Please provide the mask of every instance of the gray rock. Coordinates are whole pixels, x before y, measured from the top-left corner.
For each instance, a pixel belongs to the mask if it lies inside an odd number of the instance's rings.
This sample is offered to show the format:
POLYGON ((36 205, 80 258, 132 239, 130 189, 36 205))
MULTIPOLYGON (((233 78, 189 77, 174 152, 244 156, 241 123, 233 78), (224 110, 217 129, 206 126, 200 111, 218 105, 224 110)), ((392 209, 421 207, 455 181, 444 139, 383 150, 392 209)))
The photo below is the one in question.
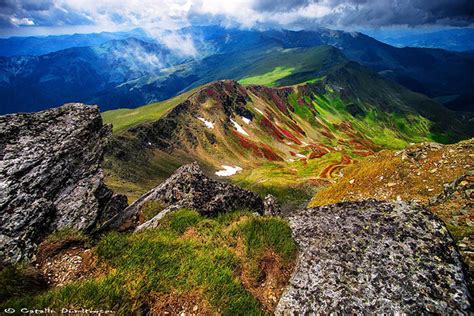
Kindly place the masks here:
POLYGON ((279 205, 278 204, 275 197, 270 194, 267 194, 264 200, 265 215, 272 216, 280 216, 282 212, 279 205))
POLYGON ((123 212, 112 219, 108 222, 105 228, 110 229, 119 229, 123 230, 137 227, 139 223, 139 218, 142 208, 150 201, 160 201, 167 208, 161 212, 148 222, 142 224, 138 230, 155 227, 158 223, 159 219, 166 213, 181 208, 187 208, 195 210, 201 214, 207 216, 213 216, 219 213, 241 209, 249 209, 263 215, 265 211, 265 205, 262 199, 256 194, 225 182, 221 182, 210 178, 204 175, 198 164, 195 162, 181 167, 167 180, 145 194, 132 204, 123 212))
POLYGON ((467 201, 474 201, 474 170, 469 170, 465 173, 450 183, 445 184, 443 192, 438 195, 431 198, 429 202, 430 205, 436 205, 445 202, 457 194, 463 199, 467 201))
POLYGON ((426 159, 429 150, 430 151, 435 151, 439 150, 443 148, 443 145, 438 143, 430 142, 428 143, 422 143, 416 146, 411 146, 399 151, 394 155, 398 156, 401 155, 402 160, 404 160, 409 159, 414 161, 418 161, 422 159, 426 159))
POLYGON ((466 313, 470 307, 470 297, 463 272, 461 260, 454 243, 442 222, 427 210, 415 204, 365 201, 361 202, 343 203, 298 211, 289 218, 294 237, 301 251, 295 272, 276 309, 276 315, 331 314, 405 314, 459 314, 466 313))
POLYGON ((68 228, 86 232, 90 232, 127 206, 126 197, 114 194, 103 182, 104 177, 100 166, 103 156, 104 145, 112 129, 108 126, 104 126, 97 107, 80 104, 68 104, 61 107, 36 113, 7 115, 0 117, 0 261, 15 262, 29 257, 37 245, 46 235, 59 229, 68 228))

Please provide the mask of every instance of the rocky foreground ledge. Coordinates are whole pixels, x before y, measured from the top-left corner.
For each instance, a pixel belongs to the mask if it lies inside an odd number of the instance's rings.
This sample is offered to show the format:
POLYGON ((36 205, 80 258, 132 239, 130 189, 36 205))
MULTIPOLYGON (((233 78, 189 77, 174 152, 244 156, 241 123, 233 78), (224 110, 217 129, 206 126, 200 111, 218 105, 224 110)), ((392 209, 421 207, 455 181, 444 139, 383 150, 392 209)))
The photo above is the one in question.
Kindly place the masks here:
POLYGON ((48 234, 61 229, 70 228, 79 231, 89 232, 97 228, 105 221, 122 210, 127 206, 126 196, 116 195, 104 185, 102 170, 100 166, 107 136, 111 133, 111 127, 103 125, 98 107, 75 103, 37 113, 19 114, 0 116, 0 261, 15 262, 28 258, 33 252, 37 244, 48 234))
POLYGON ((260 214, 272 214, 278 211, 278 206, 272 196, 268 196, 265 200, 261 198, 256 194, 250 191, 242 189, 237 186, 228 183, 215 180, 205 175, 197 162, 194 162, 183 166, 179 168, 165 181, 153 189, 146 193, 122 212, 118 214, 111 219, 104 225, 104 229, 109 229, 127 230, 134 229, 139 230, 156 227, 163 216, 172 211, 182 208, 192 209, 205 216, 214 216, 221 213, 238 210, 247 209, 260 214), (154 217, 143 223, 140 220, 143 210, 148 204, 154 202, 158 202, 165 207, 154 217))
POLYGON ((441 314, 465 314, 471 309, 470 298, 463 272, 461 260, 454 243, 443 223, 427 210, 417 205, 403 202, 393 203, 372 201, 342 203, 298 211, 289 218, 294 237, 301 251, 296 270, 276 309, 276 315, 294 315, 342 313, 343 314, 424 314, 428 313, 441 314))

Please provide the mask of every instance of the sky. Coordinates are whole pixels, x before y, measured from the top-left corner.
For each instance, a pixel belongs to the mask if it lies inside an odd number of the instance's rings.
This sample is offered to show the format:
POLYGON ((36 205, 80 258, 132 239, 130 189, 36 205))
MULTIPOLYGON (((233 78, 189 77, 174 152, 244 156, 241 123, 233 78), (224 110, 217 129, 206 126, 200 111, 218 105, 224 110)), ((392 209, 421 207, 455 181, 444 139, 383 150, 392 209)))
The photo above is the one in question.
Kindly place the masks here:
POLYGON ((66 34, 126 30, 138 27, 144 28, 175 29, 191 25, 217 24, 245 28, 271 28, 310 29, 321 27, 349 30, 406 28, 411 29, 439 29, 453 27, 474 27, 474 0, 0 0, 0 36, 66 34))

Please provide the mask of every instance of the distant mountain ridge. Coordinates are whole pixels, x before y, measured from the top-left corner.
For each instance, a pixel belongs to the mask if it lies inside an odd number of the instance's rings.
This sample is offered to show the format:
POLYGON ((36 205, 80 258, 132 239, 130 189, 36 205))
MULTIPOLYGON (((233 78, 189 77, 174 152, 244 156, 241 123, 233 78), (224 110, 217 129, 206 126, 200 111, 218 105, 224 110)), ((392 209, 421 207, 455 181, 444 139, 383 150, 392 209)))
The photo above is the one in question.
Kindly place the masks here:
MULTIPOLYGON (((175 55, 167 48, 160 44, 147 42, 134 38, 108 41, 99 46, 93 47, 75 47, 39 56, 26 56, 0 57, 0 95, 2 99, 2 112, 28 112, 33 110, 61 104, 68 101, 81 100, 101 104, 101 102, 94 102, 101 94, 114 89, 131 79, 137 78, 153 73, 158 70, 180 62, 182 58, 175 55)), ((125 93, 121 94, 118 104, 125 105, 130 100, 143 104, 151 101, 127 89, 125 93)), ((111 103, 116 102, 112 98, 111 103)))
POLYGON ((459 29, 452 29, 417 33, 400 31, 368 31, 367 34, 383 42, 396 47, 411 47, 434 48, 439 48, 452 51, 466 52, 474 50, 474 28, 463 28, 459 29))
POLYGON ((0 96, 3 101, 1 113, 37 110, 73 101, 97 104, 104 110, 125 107, 131 108, 144 104, 167 99, 211 81, 226 79, 240 80, 254 76, 280 76, 286 72, 294 75, 284 81, 270 82, 275 85, 295 84, 307 80, 317 79, 320 63, 317 57, 312 62, 311 57, 320 45, 328 45, 338 48, 347 57, 415 91, 450 102, 451 108, 472 111, 473 105, 469 96, 474 89, 474 83, 471 75, 474 71, 474 55, 433 49, 413 48, 396 48, 382 43, 360 33, 320 29, 316 31, 300 31, 276 30, 264 31, 229 29, 213 26, 201 27, 191 27, 176 31, 178 38, 192 38, 197 56, 185 56, 163 44, 128 38, 108 41, 94 47, 76 47, 40 56, 0 57, 0 96), (299 59, 307 60, 303 68, 299 59), (122 59, 116 56, 122 53, 122 59))
POLYGON ((0 38, 0 56, 38 56, 74 47, 99 46, 108 41, 124 39, 131 37, 135 37, 141 39, 145 38, 146 34, 140 29, 135 29, 127 32, 105 32, 85 34, 59 35, 41 36, 19 37, 0 38))

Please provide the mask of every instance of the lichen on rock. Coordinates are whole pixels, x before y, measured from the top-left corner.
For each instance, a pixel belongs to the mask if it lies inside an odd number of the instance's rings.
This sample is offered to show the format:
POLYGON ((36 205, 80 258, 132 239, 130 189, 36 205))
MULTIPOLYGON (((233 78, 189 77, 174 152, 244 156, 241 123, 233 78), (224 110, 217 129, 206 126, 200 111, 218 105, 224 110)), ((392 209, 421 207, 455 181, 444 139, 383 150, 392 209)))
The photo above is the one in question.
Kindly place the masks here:
POLYGON ((0 116, 0 261, 15 262, 29 258, 40 241, 48 234, 61 229, 70 228, 78 231, 91 232, 112 216, 124 209, 127 205, 126 197, 114 194, 104 183, 104 176, 100 166, 106 141, 111 132, 110 126, 103 125, 98 107, 72 103, 56 108, 36 113, 28 113, 0 116))
POLYGON ((301 251, 296 270, 291 278, 289 286, 282 296, 276 311, 276 315, 345 313, 354 314, 424 314, 428 313, 441 314, 460 314, 468 312, 471 305, 461 260, 454 243, 443 223, 433 214, 419 205, 402 202, 391 203, 369 200, 361 202, 348 202, 301 210, 291 215, 289 219, 293 231, 293 235, 301 251))

